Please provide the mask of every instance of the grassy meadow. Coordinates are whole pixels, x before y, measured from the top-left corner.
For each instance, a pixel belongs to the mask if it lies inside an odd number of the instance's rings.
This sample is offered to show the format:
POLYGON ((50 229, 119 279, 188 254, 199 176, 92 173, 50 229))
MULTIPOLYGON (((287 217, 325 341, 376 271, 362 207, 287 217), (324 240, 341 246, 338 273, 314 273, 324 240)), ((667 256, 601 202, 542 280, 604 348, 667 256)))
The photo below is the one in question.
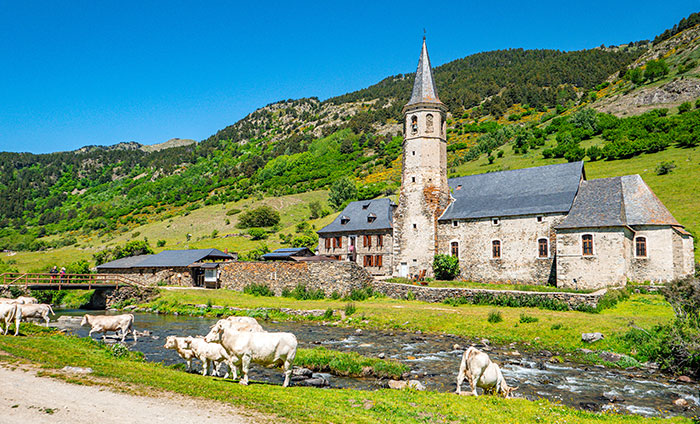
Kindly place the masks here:
POLYGON ((90 339, 80 338, 39 330, 26 332, 26 326, 21 337, 0 336, 0 361, 10 366, 32 364, 41 367, 40 375, 59 378, 74 384, 98 384, 133 394, 151 396, 173 392, 189 396, 219 401, 268 414, 274 422, 337 423, 406 423, 451 422, 489 424, 542 422, 549 423, 691 423, 691 420, 680 417, 668 419, 650 419, 636 416, 590 413, 554 404, 546 400, 504 399, 493 396, 470 397, 444 393, 385 389, 374 391, 360 391, 349 389, 320 389, 305 387, 289 387, 253 382, 248 386, 242 386, 231 381, 188 373, 156 363, 145 362, 141 356, 132 353, 124 355, 90 339), (65 366, 91 367, 94 372, 89 375, 69 375, 58 371, 65 366))

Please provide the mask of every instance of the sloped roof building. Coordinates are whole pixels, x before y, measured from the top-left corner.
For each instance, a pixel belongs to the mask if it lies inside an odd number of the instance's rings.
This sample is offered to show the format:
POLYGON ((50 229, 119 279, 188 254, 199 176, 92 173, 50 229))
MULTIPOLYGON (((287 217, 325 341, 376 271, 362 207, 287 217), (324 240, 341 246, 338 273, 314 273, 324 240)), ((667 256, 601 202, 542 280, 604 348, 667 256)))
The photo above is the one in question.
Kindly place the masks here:
POLYGON ((583 161, 446 179, 446 109, 439 99, 424 39, 410 100, 404 108, 404 142, 402 179, 398 205, 386 198, 351 202, 333 222, 319 231, 319 254, 338 259, 358 262, 377 276, 411 277, 432 274, 432 259, 437 253, 455 256, 459 259, 461 277, 473 281, 545 284, 581 289, 623 285, 628 281, 668 281, 694 273, 693 239, 656 196, 639 175, 587 180, 583 161))

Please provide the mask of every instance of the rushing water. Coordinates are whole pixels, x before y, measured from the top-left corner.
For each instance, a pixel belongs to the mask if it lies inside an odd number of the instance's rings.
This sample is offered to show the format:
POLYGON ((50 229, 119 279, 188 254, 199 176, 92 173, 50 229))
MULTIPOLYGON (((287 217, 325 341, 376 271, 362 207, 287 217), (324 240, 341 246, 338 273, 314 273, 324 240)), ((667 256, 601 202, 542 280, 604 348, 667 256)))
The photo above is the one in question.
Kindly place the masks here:
MULTIPOLYGON (((613 408, 621 412, 653 416, 679 415, 694 416, 700 408, 700 386, 676 382, 658 373, 647 370, 613 370, 592 366, 552 363, 546 357, 519 353, 505 347, 488 349, 489 356, 499 364, 509 385, 519 387, 516 395, 531 399, 544 398, 574 407, 598 411, 613 408), (687 399, 690 408, 675 406, 673 401, 679 398, 687 399)), ((452 392, 456 389, 456 378, 463 349, 470 344, 467 339, 446 335, 429 335, 404 332, 374 331, 319 325, 315 323, 290 323, 260 322, 267 331, 284 331, 294 333, 303 349, 321 346, 340 351, 353 351, 373 358, 381 354, 410 365, 411 377, 420 380, 429 390, 452 392), (457 344, 463 348, 454 349, 457 344)), ((128 336, 127 343, 131 349, 143 352, 149 361, 171 364, 184 362, 175 352, 162 348, 167 335, 204 335, 217 319, 211 318, 141 314, 136 313, 135 327, 139 332, 148 331, 151 335, 139 337, 137 344, 128 336)), ((386 386, 383 382, 374 379, 329 377, 331 388, 347 388, 371 390, 386 386)), ((252 365, 250 373, 251 379, 281 384, 283 377, 281 371, 252 365)), ((52 324, 81 336, 87 336, 89 327, 79 327, 79 320, 64 320, 52 324)), ((57 311, 57 315, 81 316, 85 311, 57 311)))

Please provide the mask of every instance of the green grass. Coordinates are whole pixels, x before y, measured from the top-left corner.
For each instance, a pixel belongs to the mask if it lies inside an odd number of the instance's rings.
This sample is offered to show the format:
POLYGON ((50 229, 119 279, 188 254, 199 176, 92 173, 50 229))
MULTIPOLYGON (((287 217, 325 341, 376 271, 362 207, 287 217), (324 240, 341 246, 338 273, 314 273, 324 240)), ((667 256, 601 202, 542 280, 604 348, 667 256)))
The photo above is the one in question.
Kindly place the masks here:
MULTIPOLYGON (((533 348, 574 352, 579 348, 607 350, 630 355, 631 347, 620 338, 631 328, 631 324, 648 329, 655 325, 670 321, 673 317, 673 310, 661 295, 636 294, 597 314, 572 311, 555 311, 536 308, 521 308, 499 307, 504 322, 485 326, 487 318, 494 307, 487 305, 464 305, 458 306, 383 298, 372 298, 365 301, 354 302, 356 312, 345 320, 345 324, 357 327, 450 334, 476 339, 485 337, 497 344, 518 343, 531 343, 533 348), (592 345, 582 343, 581 333, 602 332, 606 338, 592 345), (521 313, 536 317, 539 321, 526 325, 519 325, 521 313)), ((161 291, 161 298, 145 306, 153 306, 158 302, 175 305, 188 304, 205 304, 209 301, 214 305, 238 307, 254 310, 258 308, 326 309, 343 310, 347 302, 340 300, 298 300, 291 298, 253 296, 229 290, 195 290, 170 289, 161 291)), ((286 319, 305 319, 290 316, 286 319)))
POLYGON ((7 362, 29 361, 44 367, 44 375, 56 375, 75 383, 96 384, 90 377, 69 377, 51 372, 67 366, 91 367, 100 384, 128 387, 131 392, 146 394, 162 390, 199 398, 211 399, 277 416, 275 421, 286 420, 300 422, 373 423, 377 422, 394 423, 455 422, 489 424, 543 422, 596 423, 691 423, 688 419, 677 417, 670 419, 646 419, 641 417, 589 413, 554 404, 544 400, 504 399, 492 396, 474 398, 447 393, 403 391, 386 389, 375 391, 361 391, 346 389, 321 389, 305 387, 283 388, 277 385, 257 384, 242 386, 226 380, 187 373, 156 363, 149 363, 134 355, 118 358, 116 353, 102 347, 95 341, 52 333, 43 332, 27 337, 0 336, 0 350, 7 353, 0 356, 0 361, 7 362))
POLYGON ((408 366, 397 361, 389 361, 376 358, 369 358, 354 352, 342 352, 331 350, 322 347, 318 347, 313 349, 299 349, 296 356, 295 365, 301 366, 316 371, 325 372, 329 372, 335 375, 354 377, 367 377, 372 376, 380 378, 387 378, 400 379, 403 373, 410 371, 408 366))
MULTIPOLYGON (((428 287, 472 288, 477 289, 500 290, 535 291, 536 292, 561 292, 584 293, 591 293, 596 290, 576 290, 543 285, 510 284, 504 283, 484 283, 468 281, 454 280, 435 280, 426 282, 428 287)), ((404 284, 419 284, 408 279, 396 278, 392 278, 387 282, 392 282, 404 284)))
MULTIPOLYGON (((700 237, 700 202, 697 198, 697 194, 700 190, 700 146, 690 149, 671 147, 658 153, 644 154, 626 160, 585 162, 586 178, 593 179, 635 174, 639 174, 679 222, 696 235, 700 237), (661 161, 673 161, 676 166, 672 173, 660 176, 656 175, 655 168, 661 161)), ((477 159, 454 168, 448 177, 470 175, 501 170, 518 169, 566 162, 566 159, 544 159, 541 154, 542 148, 529 151, 521 155, 515 155, 510 144, 498 149, 504 151, 504 157, 496 159, 490 166, 484 154, 477 159)), ((603 146, 600 137, 582 142, 582 147, 587 147, 594 144, 603 146)), ((696 261, 700 261, 700 249, 696 249, 695 254, 696 261)), ((552 147, 555 143, 550 139, 543 148, 552 147)))

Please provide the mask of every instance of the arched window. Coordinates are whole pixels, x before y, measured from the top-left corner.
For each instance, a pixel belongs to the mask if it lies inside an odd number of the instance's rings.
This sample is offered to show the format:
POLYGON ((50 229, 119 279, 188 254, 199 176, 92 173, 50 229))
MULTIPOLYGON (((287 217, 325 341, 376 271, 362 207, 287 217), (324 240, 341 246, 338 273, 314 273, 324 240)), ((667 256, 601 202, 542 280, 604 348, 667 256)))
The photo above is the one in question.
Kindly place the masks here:
POLYGON ((459 246, 458 242, 452 242, 451 245, 451 255, 458 258, 459 256, 459 246))
POLYGON ((501 257, 501 242, 498 240, 493 240, 492 243, 492 258, 495 259, 500 259, 501 257))
POLYGON ((418 122, 417 115, 416 117, 415 115, 411 117, 411 132, 412 134, 416 134, 418 130, 418 122))
POLYGON ((592 256, 593 254, 593 236, 589 234, 584 234, 586 235, 582 235, 582 254, 585 256, 592 256))
POLYGON ((646 257, 647 255, 647 242, 645 237, 637 237, 635 240, 635 252, 637 257, 646 257))
POLYGON ((538 240, 538 254, 539 258, 545 258, 549 257, 548 240, 549 239, 543 238, 542 238, 538 240))
POLYGON ((433 120, 433 115, 431 114, 427 114, 426 117, 426 132, 429 133, 433 133, 434 129, 433 120))

